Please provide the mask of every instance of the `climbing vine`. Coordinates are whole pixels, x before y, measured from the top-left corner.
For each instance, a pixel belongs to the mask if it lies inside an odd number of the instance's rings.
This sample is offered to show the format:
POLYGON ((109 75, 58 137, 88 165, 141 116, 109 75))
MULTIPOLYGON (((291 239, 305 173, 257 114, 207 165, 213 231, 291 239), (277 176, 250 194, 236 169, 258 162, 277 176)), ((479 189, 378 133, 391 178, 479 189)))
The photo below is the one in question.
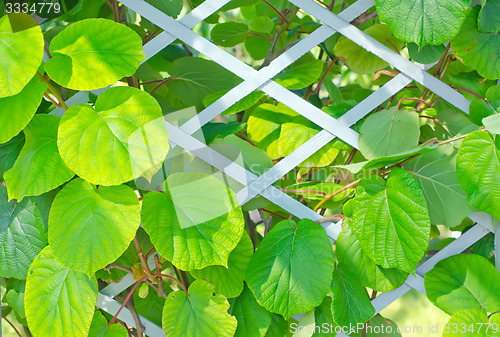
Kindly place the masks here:
MULTIPOLYGON (((161 326, 167 336, 213 336, 288 337, 302 328, 308 336, 335 336, 338 331, 366 337, 368 326, 397 326, 377 313, 370 300, 401 286, 419 265, 453 241, 449 231, 465 233, 474 223, 467 217, 477 211, 488 213, 495 224, 500 217, 500 65, 500 0, 484 0, 472 7, 470 0, 397 0, 375 0, 375 5, 350 23, 409 61, 430 65, 427 71, 471 101, 468 115, 414 80, 351 127, 360 134, 356 144, 342 141, 340 134, 272 185, 320 215, 321 220, 300 219, 258 194, 242 203, 244 186, 168 137, 171 130, 187 138, 189 144, 205 145, 246 169, 249 179, 263 174, 324 129, 263 91, 254 91, 196 130, 192 127, 198 113, 222 103, 226 94, 244 80, 178 39, 154 55, 146 55, 144 46, 165 33, 156 25, 116 0, 46 0, 43 4, 38 1, 5 1, 0 7, 0 275, 2 279, 2 316, 18 336, 144 336, 143 318, 161 326), (134 326, 98 306, 98 293, 130 274, 136 282, 115 297, 134 317, 134 326), (338 238, 329 236, 324 226, 333 222, 342 224, 338 238)), ((275 76, 273 81, 314 105, 328 117, 342 120, 348 111, 398 75, 400 71, 337 32, 275 76)), ((231 0, 192 30, 259 71, 280 60, 279 56, 320 27, 322 22, 285 0, 231 0)), ((493 234, 489 234, 463 252, 441 261, 424 276, 427 298, 451 317, 449 325, 466 326, 470 336, 498 336, 500 301, 500 273, 495 269, 493 234)), ((201 4, 201 0, 145 0, 176 20, 201 4)), ((326 9, 338 15, 354 1, 316 1, 326 9)), ((442 336, 465 336, 465 332, 448 329, 442 336)))

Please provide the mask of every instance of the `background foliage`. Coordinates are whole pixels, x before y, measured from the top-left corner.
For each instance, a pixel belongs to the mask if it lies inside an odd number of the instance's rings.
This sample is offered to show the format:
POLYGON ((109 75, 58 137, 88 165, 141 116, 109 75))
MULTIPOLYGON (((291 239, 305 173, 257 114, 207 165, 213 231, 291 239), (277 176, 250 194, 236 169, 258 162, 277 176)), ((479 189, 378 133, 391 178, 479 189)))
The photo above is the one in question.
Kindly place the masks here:
MULTIPOLYGON (((305 313, 299 325, 328 324, 329 331, 304 332, 308 336, 335 336, 334 329, 364 323, 373 326, 396 324, 376 313, 370 301, 380 293, 399 288, 420 263, 449 244, 457 234, 466 232, 473 223, 467 216, 481 210, 500 220, 500 101, 499 18, 500 0, 484 0, 471 7, 471 1, 380 0, 351 24, 409 60, 433 65, 427 71, 459 91, 471 102, 469 116, 413 81, 352 127, 360 133, 358 150, 340 140, 333 140, 273 185, 325 217, 319 222, 296 218, 259 195, 240 207, 236 194, 243 186, 177 146, 170 148, 165 120, 180 125, 215 102, 243 80, 178 40, 145 62, 144 45, 163 31, 117 1, 91 0, 58 2, 61 9, 40 11, 32 1, 18 7, 9 1, 0 7, 0 215, 0 274, 2 278, 2 316, 22 336, 142 336, 143 330, 133 328, 95 307, 99 290, 131 273, 137 282, 117 297, 130 310, 161 326, 167 336, 290 336, 298 314, 305 313), (339 239, 333 245, 321 223, 343 220, 339 239), (91 90, 88 103, 70 106, 65 102, 81 90, 91 90), (32 10, 45 19, 40 25, 26 13, 32 10), (156 263, 152 270, 146 262, 149 257, 156 263)), ((259 176, 323 129, 262 91, 254 91, 205 125, 197 138, 259 176)), ((400 72, 337 32, 277 75, 273 80, 337 119, 400 72)), ((258 70, 267 66, 282 53, 322 25, 318 20, 284 0, 232 0, 193 30, 258 70)), ((500 274, 495 268, 493 235, 489 234, 464 252, 441 261, 424 276, 427 298, 466 331, 444 331, 443 336, 499 336, 500 274)), ((202 2, 195 0, 146 0, 172 18, 180 18, 202 2)), ((354 2, 352 0, 318 2, 336 14, 354 2)), ((367 336, 366 327, 352 335, 367 336)))

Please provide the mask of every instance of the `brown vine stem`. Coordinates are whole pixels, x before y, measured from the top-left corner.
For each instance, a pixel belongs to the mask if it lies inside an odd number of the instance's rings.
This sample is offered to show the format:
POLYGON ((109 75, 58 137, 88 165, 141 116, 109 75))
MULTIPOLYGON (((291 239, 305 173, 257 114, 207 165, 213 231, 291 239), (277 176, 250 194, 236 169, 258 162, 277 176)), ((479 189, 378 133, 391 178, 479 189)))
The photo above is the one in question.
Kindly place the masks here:
POLYGON ((164 80, 154 88, 150 91, 150 95, 151 95, 158 89, 163 85, 172 80, 176 78, 173 77, 170 77, 164 80))
POLYGON ((2 318, 14 329, 18 336, 22 337, 21 333, 18 330, 15 326, 6 316, 2 314, 2 318))
POLYGON ((316 211, 327 202, 336 195, 337 195, 346 190, 353 187, 357 186, 357 185, 361 180, 362 179, 357 179, 359 180, 354 181, 338 190, 333 193, 326 196, 315 206, 314 211, 316 211))
MULTIPOLYGON (((106 326, 105 331, 111 326, 126 304, 130 299, 132 295, 139 285, 143 282, 149 278, 149 276, 144 276, 134 284, 134 285, 117 312, 106 326)), ((188 292, 184 285, 177 279, 169 275, 159 273, 157 274, 152 275, 154 276, 158 276, 168 278, 174 280, 180 287, 189 297, 188 292)))
POLYGON ((257 36, 258 36, 265 39, 269 41, 272 41, 272 38, 264 36, 264 35, 254 32, 249 31, 246 33, 251 34, 257 36))
POLYGON ((424 100, 419 98, 415 98, 403 97, 398 102, 397 107, 396 105, 396 110, 399 110, 401 105, 402 101, 407 100, 416 101, 421 103, 425 105, 429 103, 428 102, 424 100))
POLYGON ((138 236, 134 237, 133 241, 135 245, 144 270, 147 275, 153 280, 154 280, 153 274, 152 273, 149 267, 146 259, 140 246, 140 244, 137 238, 137 237, 138 236))
POLYGON ((65 102, 55 88, 51 85, 50 80, 49 78, 45 77, 41 74, 38 72, 36 73, 40 80, 47 84, 47 87, 52 94, 54 96, 55 96, 59 104, 58 106, 56 103, 56 106, 64 108, 66 111, 68 108, 68 107, 65 102))
MULTIPOLYGON (((167 295, 164 289, 164 286, 163 281, 160 276, 157 292, 160 297, 168 298, 167 297, 167 295)), ((159 273, 161 273, 162 269, 162 265, 159 260, 159 256, 157 255, 154 256, 156 267, 156 271, 159 273)))
POLYGON ((275 7, 272 4, 265 0, 261 0, 273 9, 284 21, 284 22, 289 22, 287 18, 275 7))

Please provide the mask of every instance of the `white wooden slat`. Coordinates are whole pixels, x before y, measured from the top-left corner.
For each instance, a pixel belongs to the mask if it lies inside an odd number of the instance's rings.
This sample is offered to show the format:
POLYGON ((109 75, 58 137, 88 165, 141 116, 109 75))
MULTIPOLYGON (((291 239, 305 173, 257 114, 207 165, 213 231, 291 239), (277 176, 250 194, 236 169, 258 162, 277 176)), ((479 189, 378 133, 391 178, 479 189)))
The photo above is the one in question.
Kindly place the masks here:
MULTIPOLYGON (((242 197, 247 196, 241 201, 244 203, 258 194, 264 189, 272 184, 313 154, 323 146, 336 137, 325 131, 322 131, 316 135, 301 146, 262 175, 254 182, 251 183, 246 187, 237 193, 242 197)), ((411 82, 412 80, 403 74, 399 74, 350 110, 338 119, 347 125, 352 125, 365 116, 374 109, 411 82)))
POLYGON ((423 85, 456 107, 468 114, 470 102, 461 94, 435 77, 416 66, 411 62, 378 41, 364 33, 356 27, 350 24, 341 18, 315 2, 310 0, 288 0, 290 2, 306 11, 333 29, 339 32, 343 35, 363 48, 378 56, 399 70, 423 85))
MULTIPOLYGON (((257 71, 207 40, 147 3, 141 1, 125 0, 121 0, 122 3, 143 16, 160 27, 166 30, 186 43, 199 51, 243 79, 248 80, 241 85, 248 91, 246 94, 250 93, 249 89, 252 81, 256 81, 254 87, 258 87, 263 83, 260 83, 257 71)), ((321 123, 322 127, 330 131, 335 134, 343 134, 339 137, 354 146, 357 147, 357 137, 354 131, 344 125, 308 102, 289 92, 286 98, 279 97, 288 105, 299 113, 304 115, 314 122, 321 123)), ((197 129, 203 125, 199 120, 195 120, 187 126, 197 129)), ((228 95, 224 100, 224 103, 231 99, 228 95)))
MULTIPOLYGON (((191 29, 199 23, 215 12, 231 0, 206 0, 191 11, 179 20, 183 25, 191 29)), ((141 63, 141 64, 145 62, 155 55, 167 46, 176 40, 176 37, 172 35, 166 30, 157 36, 144 45, 144 51, 146 58, 141 63)))
MULTIPOLYGON (((99 293, 96 306, 102 309, 113 316, 117 313, 121 306, 121 304, 113 298, 109 296, 99 293)), ((166 337, 161 327, 152 322, 143 316, 139 315, 141 323, 145 329, 145 335, 153 337, 166 337)), ((130 326, 136 328, 135 321, 129 309, 124 307, 121 311, 117 318, 126 323, 130 326)))

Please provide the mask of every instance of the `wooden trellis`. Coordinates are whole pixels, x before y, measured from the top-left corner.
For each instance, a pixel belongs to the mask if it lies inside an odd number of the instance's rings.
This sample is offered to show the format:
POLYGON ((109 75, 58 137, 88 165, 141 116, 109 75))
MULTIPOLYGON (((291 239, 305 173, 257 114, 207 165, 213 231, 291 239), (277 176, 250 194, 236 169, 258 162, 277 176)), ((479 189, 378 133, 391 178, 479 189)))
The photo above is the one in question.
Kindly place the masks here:
MULTIPOLYGON (((460 93, 425 71, 433 65, 424 65, 411 62, 349 23, 374 5, 374 0, 359 0, 337 15, 312 0, 288 0, 293 4, 321 21, 323 25, 275 59, 266 67, 256 70, 191 30, 196 25, 214 13, 231 0, 207 0, 177 21, 142 0, 118 0, 124 5, 163 29, 164 31, 144 46, 146 61, 178 38, 185 43, 240 77, 242 82, 208 107, 179 127, 166 122, 171 145, 183 148, 245 186, 236 194, 241 205, 259 194, 299 218, 320 219, 320 215, 273 186, 274 183, 333 139, 338 138, 358 149, 359 134, 350 127, 411 82, 415 80, 462 111, 468 113, 470 102, 460 93), (192 135, 204 125, 228 108, 255 90, 261 90, 321 127, 321 131, 262 175, 257 176, 209 147, 192 135), (383 59, 401 72, 337 120, 272 80, 274 76, 336 32, 340 33, 362 47, 383 59)), ((416 276, 410 275, 402 286, 392 291, 383 293, 371 301, 377 313, 383 309, 412 288, 425 294, 423 276, 440 260, 462 252, 490 232, 495 232, 492 216, 480 212, 469 215, 476 225, 416 268, 416 276)), ((109 285, 98 294, 97 306, 114 316, 121 305, 113 298, 136 282, 131 275, 127 275, 120 282, 109 285)), ((141 316, 146 335, 153 337, 164 336, 162 328, 141 316)), ((332 242, 336 240, 341 230, 340 223, 323 223, 332 242)), ((80 92, 66 102, 68 106, 88 102, 88 93, 80 92)), ((125 307, 117 317, 135 328, 134 318, 125 307)), ((500 245, 500 235, 496 235, 495 246, 500 245)), ((150 259, 150 267, 154 268, 153 255, 150 259)), ((55 114, 64 112, 56 109, 55 114)), ((341 333, 336 336, 345 336, 341 333)))

